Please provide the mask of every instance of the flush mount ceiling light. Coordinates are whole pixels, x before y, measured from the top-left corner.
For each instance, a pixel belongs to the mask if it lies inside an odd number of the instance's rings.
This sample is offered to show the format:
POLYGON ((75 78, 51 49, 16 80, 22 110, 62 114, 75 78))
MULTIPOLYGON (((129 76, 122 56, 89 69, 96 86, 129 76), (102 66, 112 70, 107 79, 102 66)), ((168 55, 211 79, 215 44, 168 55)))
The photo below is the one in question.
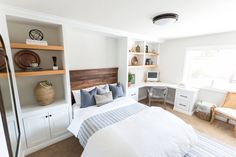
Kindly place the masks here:
POLYGON ((170 24, 175 23, 178 19, 179 15, 178 17, 178 14, 172 13, 164 13, 166 14, 161 14, 154 17, 153 20, 153 24, 159 25, 161 26, 170 24))

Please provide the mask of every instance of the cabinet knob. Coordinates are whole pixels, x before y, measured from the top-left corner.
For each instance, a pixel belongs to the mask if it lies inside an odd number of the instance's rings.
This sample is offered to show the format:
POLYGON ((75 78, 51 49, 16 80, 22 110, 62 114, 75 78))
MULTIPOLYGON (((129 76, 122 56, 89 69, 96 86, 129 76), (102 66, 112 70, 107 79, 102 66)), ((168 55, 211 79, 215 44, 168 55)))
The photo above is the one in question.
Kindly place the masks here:
POLYGON ((52 117, 52 115, 48 115, 51 117, 52 117))
POLYGON ((44 116, 47 118, 48 118, 48 116, 44 116))

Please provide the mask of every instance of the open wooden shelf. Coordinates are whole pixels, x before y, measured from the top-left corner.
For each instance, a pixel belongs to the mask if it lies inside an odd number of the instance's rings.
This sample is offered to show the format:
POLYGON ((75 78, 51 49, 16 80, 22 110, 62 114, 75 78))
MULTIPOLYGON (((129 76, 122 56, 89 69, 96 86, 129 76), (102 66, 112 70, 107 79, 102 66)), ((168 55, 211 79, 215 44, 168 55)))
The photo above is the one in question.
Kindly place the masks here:
MULTIPOLYGON (((29 71, 15 72, 16 76, 19 77, 34 76, 38 76, 53 75, 61 75, 65 73, 65 70, 42 70, 40 71, 29 71)), ((7 77, 7 73, 0 73, 0 78, 4 78, 7 77)))
POLYGON ((142 52, 129 52, 130 55, 144 55, 144 53, 142 52))
POLYGON ((64 47, 63 46, 53 45, 46 46, 40 45, 35 45, 20 43, 11 43, 11 48, 14 49, 27 49, 42 50, 57 51, 63 51, 64 49, 64 47))
POLYGON ((156 53, 152 53, 150 52, 148 53, 144 53, 148 56, 158 56, 160 54, 156 53))
POLYGON ((153 68, 157 66, 158 65, 141 65, 131 66, 131 65, 127 67, 132 68, 153 68))
POLYGON ((7 77, 7 73, 6 72, 2 72, 1 74, 0 72, 0 78, 6 78, 7 77))
POLYGON ((37 71, 23 72, 16 72, 16 76, 20 77, 21 76, 37 76, 52 75, 61 75, 65 73, 65 70, 40 70, 42 71, 37 71))

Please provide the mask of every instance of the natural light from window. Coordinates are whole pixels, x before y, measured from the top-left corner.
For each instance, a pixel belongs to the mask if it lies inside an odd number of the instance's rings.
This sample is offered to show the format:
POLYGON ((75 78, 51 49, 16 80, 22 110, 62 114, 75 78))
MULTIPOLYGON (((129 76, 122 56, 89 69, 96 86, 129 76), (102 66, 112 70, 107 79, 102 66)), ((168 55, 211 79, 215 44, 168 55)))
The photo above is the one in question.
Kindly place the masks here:
POLYGON ((236 91, 236 46, 221 46, 217 47, 213 47, 195 48, 190 48, 186 50, 186 58, 185 67, 184 82, 189 85, 200 88, 209 88, 230 91, 236 91))

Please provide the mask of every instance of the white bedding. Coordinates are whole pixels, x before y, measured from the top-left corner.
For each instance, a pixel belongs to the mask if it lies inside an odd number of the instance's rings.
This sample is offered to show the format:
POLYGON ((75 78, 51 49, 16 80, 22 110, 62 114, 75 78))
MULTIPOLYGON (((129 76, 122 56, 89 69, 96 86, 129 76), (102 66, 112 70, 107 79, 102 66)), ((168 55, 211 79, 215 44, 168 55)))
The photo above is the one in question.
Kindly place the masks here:
POLYGON ((77 136, 78 132, 79 129, 84 120, 94 115, 108 111, 114 109, 129 105, 135 103, 136 103, 136 101, 132 99, 126 97, 116 98, 113 102, 107 104, 100 107, 95 106, 91 106, 86 108, 80 108, 80 106, 78 105, 74 105, 73 108, 74 119, 72 121, 68 129, 74 136, 77 136))
MULTIPOLYGON (((124 120, 104 128, 98 131, 90 137, 84 150, 82 157, 183 157, 197 141, 197 136, 194 131, 192 127, 188 125, 183 121, 174 115, 158 107, 147 107, 147 108, 132 116, 124 120)), ((79 111, 78 117, 72 121, 71 126, 68 128, 76 137, 81 124, 83 121, 93 115, 107 111, 112 109, 131 104, 137 102, 128 98, 121 98, 113 102, 98 108, 99 107, 90 107, 79 111)))

